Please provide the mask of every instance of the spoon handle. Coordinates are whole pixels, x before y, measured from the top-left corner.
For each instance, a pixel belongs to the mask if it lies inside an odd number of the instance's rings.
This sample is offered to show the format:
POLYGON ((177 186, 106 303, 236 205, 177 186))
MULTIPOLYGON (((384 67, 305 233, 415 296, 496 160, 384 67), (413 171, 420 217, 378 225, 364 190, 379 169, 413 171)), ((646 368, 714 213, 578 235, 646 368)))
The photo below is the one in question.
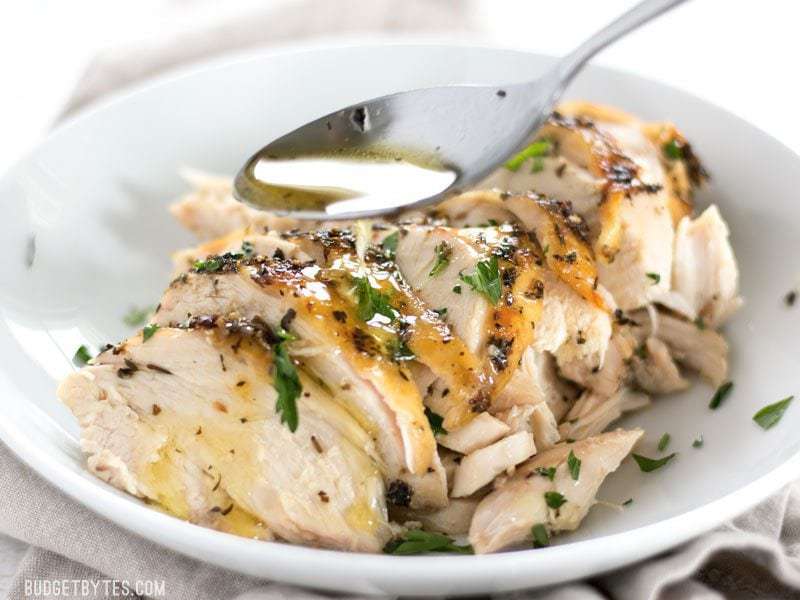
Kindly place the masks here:
POLYGON ((644 0, 623 14, 585 41, 569 54, 562 58, 548 77, 553 77, 558 83, 558 95, 563 90, 586 63, 597 53, 618 39, 647 22, 687 0, 644 0))

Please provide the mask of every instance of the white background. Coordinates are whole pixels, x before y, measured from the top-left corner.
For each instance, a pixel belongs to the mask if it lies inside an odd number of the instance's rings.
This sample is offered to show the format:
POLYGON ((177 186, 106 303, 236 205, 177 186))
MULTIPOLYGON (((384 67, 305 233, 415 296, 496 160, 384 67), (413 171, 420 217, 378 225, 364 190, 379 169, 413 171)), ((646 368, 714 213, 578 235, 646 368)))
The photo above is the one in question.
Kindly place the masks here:
MULTIPOLYGON (((800 152, 800 126, 795 118, 800 101, 797 60, 800 55, 800 4, 794 0, 762 0, 754 1, 694 0, 615 45, 595 61, 682 87, 747 119, 800 152)), ((0 8, 0 173, 44 135, 92 56, 104 49, 167 36, 172 32, 218 20, 223 3, 206 0, 141 0, 125 2, 110 0, 3 0, 0 8), (189 9, 193 18, 185 18, 189 9)), ((555 54, 564 53, 606 21, 634 3, 627 0, 476 0, 462 3, 460 10, 470 12, 483 30, 479 36, 447 35, 420 38, 485 43, 555 54)), ((0 594, 4 591, 22 547, 0 538, 0 594)), ((270 3, 251 0, 225 1, 225 17, 270 3)), ((285 5, 296 0, 272 0, 285 5)), ((669 119, 669 106, 663 116, 669 119)))

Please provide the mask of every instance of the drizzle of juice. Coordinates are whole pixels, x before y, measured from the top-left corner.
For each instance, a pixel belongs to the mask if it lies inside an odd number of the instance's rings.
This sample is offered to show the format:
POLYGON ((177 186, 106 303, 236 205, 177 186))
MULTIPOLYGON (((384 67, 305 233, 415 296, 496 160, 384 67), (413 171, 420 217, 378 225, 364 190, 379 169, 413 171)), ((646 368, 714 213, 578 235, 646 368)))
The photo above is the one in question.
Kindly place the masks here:
POLYGON ((322 155, 308 155, 285 157, 261 154, 254 156, 237 176, 235 186, 238 197, 256 208, 281 213, 300 211, 314 212, 332 218, 349 213, 384 209, 388 211, 400 208, 414 201, 430 197, 447 189, 457 177, 454 171, 421 157, 399 152, 351 151, 322 155))

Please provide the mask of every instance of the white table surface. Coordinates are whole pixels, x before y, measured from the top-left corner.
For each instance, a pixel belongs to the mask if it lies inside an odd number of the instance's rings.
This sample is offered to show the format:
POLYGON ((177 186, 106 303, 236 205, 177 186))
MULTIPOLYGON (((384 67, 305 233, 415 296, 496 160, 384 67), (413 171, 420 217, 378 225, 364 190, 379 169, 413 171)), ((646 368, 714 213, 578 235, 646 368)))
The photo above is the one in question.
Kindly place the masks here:
MULTIPOLYGON (((795 117, 800 100, 796 60, 800 53, 800 36, 797 31, 800 14, 800 3, 789 0, 760 0, 756 2, 734 2, 722 0, 693 0, 602 53, 597 62, 680 86, 745 118, 800 152, 800 124, 795 117)), ((33 146, 46 132, 91 57, 100 49, 129 43, 218 19, 222 3, 205 0, 138 0, 134 2, 109 2, 105 0, 6 0, 0 4, 0 107, 0 173, 33 146), (188 7, 194 12, 191 20, 185 19, 188 7)), ((414 39, 474 41, 555 54, 566 52, 599 25, 634 3, 630 0, 475 0, 463 3, 463 10, 471 10, 486 32, 480 38, 449 35, 414 39)), ((0 592, 4 597, 8 583, 25 548, 21 543, 0 537, 0 592)), ((286 4, 297 0, 230 0, 224 4, 226 16, 271 3, 286 4)))

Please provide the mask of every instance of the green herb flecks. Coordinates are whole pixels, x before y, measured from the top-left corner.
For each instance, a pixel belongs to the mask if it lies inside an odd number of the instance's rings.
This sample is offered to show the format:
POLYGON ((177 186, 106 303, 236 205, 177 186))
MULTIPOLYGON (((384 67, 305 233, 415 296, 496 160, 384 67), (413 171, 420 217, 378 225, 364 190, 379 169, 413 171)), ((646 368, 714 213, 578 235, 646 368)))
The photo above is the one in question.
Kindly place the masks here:
POLYGON ((704 330, 706 329, 706 325, 702 317, 698 316, 694 321, 695 326, 700 330, 704 330))
POLYGON ((561 507, 567 500, 563 495, 558 492, 549 491, 544 493, 544 496, 547 506, 553 509, 557 509, 561 507))
POLYGON ((291 432, 295 432, 298 426, 299 420, 297 405, 296 401, 302 391, 302 386, 295 366, 288 353, 286 343, 295 338, 286 332, 282 331, 284 339, 273 347, 275 370, 273 381, 273 385, 278 394, 276 405, 276 412, 280 413, 281 423, 285 423, 291 432))
POLYGON ((358 304, 357 309, 358 318, 366 322, 372 320, 378 314, 384 316, 391 322, 397 318, 397 314, 390 304, 390 296, 371 286, 368 277, 354 277, 355 289, 358 304))
POLYGON ((673 453, 657 460, 633 453, 632 456, 642 472, 652 472, 664 466, 674 458, 678 453, 673 453))
POLYGON ((505 168, 513 172, 517 171, 527 159, 532 158, 543 157, 547 155, 551 152, 553 146, 551 142, 543 139, 534 142, 505 163, 505 168))
POLYGON ((541 157, 534 157, 532 162, 531 169, 531 173, 538 173, 544 170, 544 159, 541 157))
POLYGON ((704 442, 704 440, 702 434, 692 442, 692 447, 695 448, 699 448, 703 446, 704 442))
POLYGON ((734 385, 732 381, 729 381, 722 384, 715 392, 709 404, 709 408, 713 410, 717 409, 732 391, 734 385))
POLYGON ((403 537, 390 541, 384 548, 384 553, 395 555, 412 555, 430 552, 442 552, 447 553, 470 554, 474 553, 472 547, 468 545, 464 546, 457 545, 450 537, 442 534, 424 531, 419 529, 409 530, 403 537))
POLYGON ((92 357, 85 345, 80 345, 77 349, 73 357, 73 363, 79 366, 84 366, 90 361, 92 357))
POLYGON ((143 328, 142 333, 143 342, 147 342, 156 332, 160 327, 159 325, 155 324, 149 324, 143 328))
POLYGON ((466 275, 462 273, 458 275, 462 281, 470 286, 472 290, 482 294, 494 305, 499 302, 502 292, 501 276, 499 270, 497 258, 493 256, 492 257, 478 262, 474 274, 466 275))
POLYGON ((632 504, 634 499, 630 498, 629 499, 623 502, 622 505, 623 506, 628 506, 632 504))
POLYGON ((533 545, 534 548, 540 548, 549 546, 550 540, 548 532, 544 524, 539 523, 532 527, 533 545))
POLYGON ((255 254, 255 250, 254 245, 252 241, 244 240, 241 245, 241 252, 243 256, 248 258, 253 256, 255 254))
POLYGON ((403 362, 413 360, 417 357, 404 341, 398 337, 397 337, 389 346, 388 350, 392 358, 395 362, 403 362))
POLYGON ((452 253, 452 247, 446 242, 442 240, 435 248, 435 262, 429 274, 430 277, 435 277, 442 273, 449 264, 452 253))
POLYGON ((766 406, 761 409, 753 416, 753 420, 761 427, 766 430, 777 424, 781 419, 789 405, 793 401, 793 396, 788 397, 772 404, 766 406))
POLYGON ((130 309, 123 318, 123 322, 130 327, 138 327, 142 325, 146 322, 148 316, 154 308, 151 306, 141 308, 131 307, 130 309))
POLYGON ((656 285, 660 283, 661 279, 661 278, 660 274, 652 272, 647 272, 646 276, 653 281, 653 285, 656 285))
POLYGON ((460 295, 462 292, 462 287, 459 283, 452 288, 452 290, 453 292, 460 295))
POLYGON ((556 473, 556 467, 536 467, 535 472, 539 475, 547 478, 551 481, 553 481, 556 473))
POLYGON ((381 241, 381 246, 383 250, 386 257, 392 260, 395 258, 399 239, 399 233, 400 232, 396 231, 389 235, 381 241))
POLYGON ((193 268, 196 273, 215 273, 223 270, 228 271, 235 271, 237 268, 237 262, 244 257, 243 253, 226 252, 225 254, 207 257, 205 260, 199 260, 194 263, 193 268))
POLYGON ((681 144, 677 140, 673 139, 665 143, 662 147, 663 152, 666 157, 671 160, 679 160, 683 158, 683 148, 681 144))
POLYGON ((425 410, 425 414, 429 422, 432 431, 434 435, 445 435, 449 432, 443 427, 444 418, 440 415, 432 411, 426 407, 425 410))
POLYGON ((578 481, 580 475, 581 465, 581 460, 577 458, 571 449, 567 458, 567 463, 570 474, 573 480, 578 481))
POLYGON ((658 442, 657 449, 662 452, 668 447, 671 437, 669 433, 664 433, 658 442))

